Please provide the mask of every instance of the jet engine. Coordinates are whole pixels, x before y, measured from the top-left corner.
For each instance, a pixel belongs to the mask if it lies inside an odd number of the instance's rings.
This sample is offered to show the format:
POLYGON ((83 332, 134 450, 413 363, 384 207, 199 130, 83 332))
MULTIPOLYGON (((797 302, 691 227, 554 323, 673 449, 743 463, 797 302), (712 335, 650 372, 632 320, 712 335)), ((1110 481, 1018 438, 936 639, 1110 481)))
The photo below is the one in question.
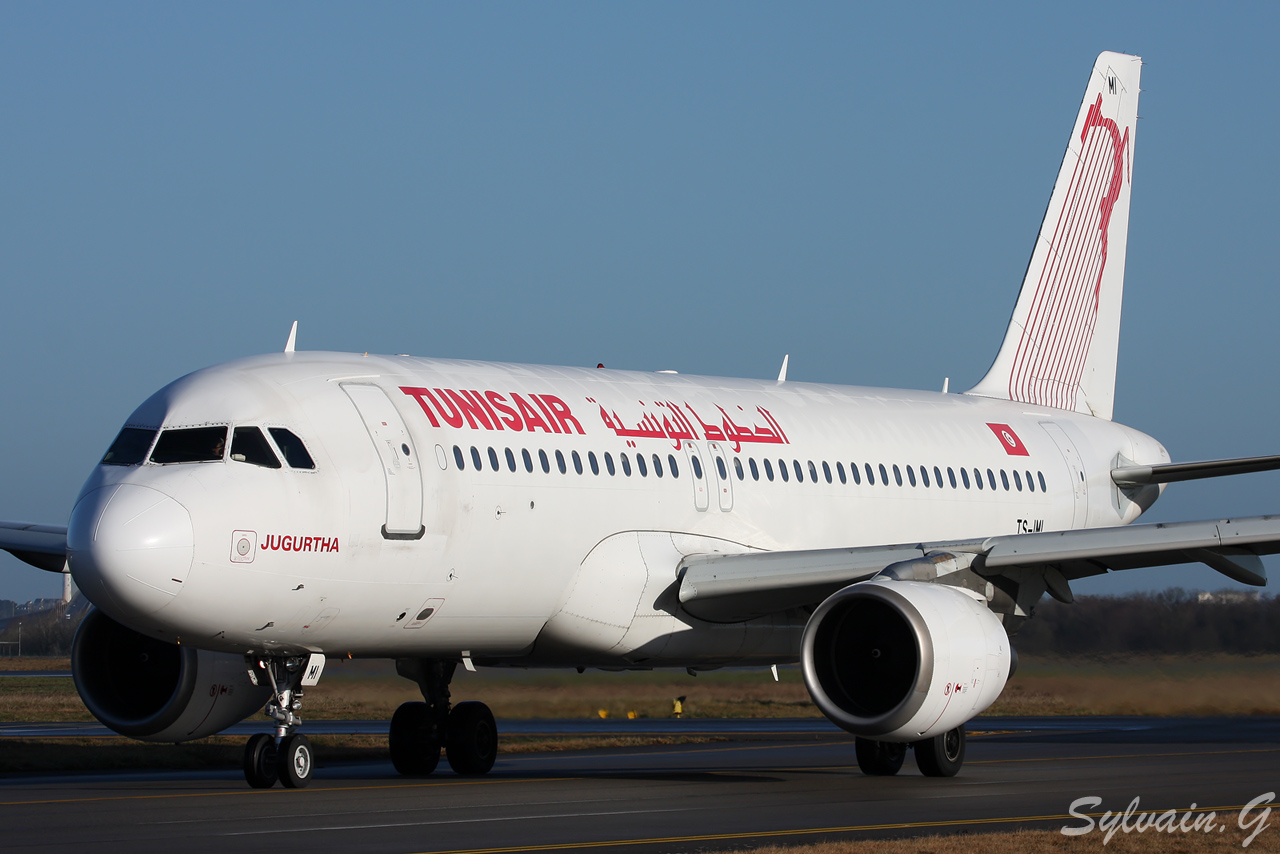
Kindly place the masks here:
POLYGON ((802 664, 806 685, 817 707, 838 726, 856 735, 888 742, 915 742, 952 730, 989 707, 1001 693, 1011 671, 1012 653, 1006 631, 981 596, 957 587, 912 581, 876 579, 848 586, 827 598, 812 614, 802 638, 802 664))
POLYGON ((269 686, 256 686, 249 680, 243 656, 213 652, 172 644, 138 633, 95 609, 86 616, 74 639, 71 661, 75 686, 86 707, 101 723, 118 733, 143 741, 176 743, 200 738, 219 732, 263 707, 272 694, 269 686))

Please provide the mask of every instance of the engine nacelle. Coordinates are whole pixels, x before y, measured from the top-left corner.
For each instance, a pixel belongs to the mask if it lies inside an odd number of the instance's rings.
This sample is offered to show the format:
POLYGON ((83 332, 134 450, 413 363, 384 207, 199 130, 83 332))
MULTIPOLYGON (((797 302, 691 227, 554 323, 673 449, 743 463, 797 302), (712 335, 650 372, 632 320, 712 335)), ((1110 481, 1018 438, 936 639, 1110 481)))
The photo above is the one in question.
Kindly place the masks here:
POLYGON ((848 586, 827 598, 812 614, 802 638, 802 664, 806 685, 816 705, 835 724, 856 735, 891 742, 914 742, 951 730, 987 709, 998 697, 1011 673, 1012 653, 1005 629, 980 596, 956 587, 921 582, 876 579, 848 586))
POLYGON ((263 707, 272 694, 269 686, 254 686, 248 677, 243 656, 199 650, 154 639, 126 627, 95 609, 84 618, 73 643, 71 662, 76 689, 90 712, 103 724, 122 735, 144 741, 176 743, 200 738, 219 732, 263 707))

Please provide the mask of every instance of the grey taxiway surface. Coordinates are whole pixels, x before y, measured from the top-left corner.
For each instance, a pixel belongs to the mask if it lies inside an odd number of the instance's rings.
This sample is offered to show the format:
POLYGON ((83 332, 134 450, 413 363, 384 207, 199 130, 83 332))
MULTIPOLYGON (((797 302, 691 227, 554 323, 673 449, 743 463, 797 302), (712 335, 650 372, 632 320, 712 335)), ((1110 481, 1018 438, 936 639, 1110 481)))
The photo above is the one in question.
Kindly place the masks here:
MULTIPOLYGON (((967 761, 960 777, 945 780, 920 777, 910 756, 899 777, 871 779, 856 771, 852 739, 821 721, 573 721, 499 722, 505 732, 572 734, 615 731, 712 734, 728 740, 702 744, 502 756, 487 778, 459 778, 443 768, 430 778, 401 779, 387 763, 323 766, 307 790, 249 790, 238 772, 149 772, 0 778, 0 849, 8 851, 270 852, 312 848, 380 852, 512 852, 603 848, 647 852, 714 850, 780 842, 1037 827, 1054 828, 1082 822, 1066 815, 1072 801, 1091 794, 1103 800, 1095 811, 1122 810, 1137 796, 1143 809, 1217 809, 1221 820, 1234 822, 1242 804, 1280 788, 1280 718, 983 718, 972 722, 967 761)), ((352 722, 355 726, 386 727, 382 722, 352 722)))

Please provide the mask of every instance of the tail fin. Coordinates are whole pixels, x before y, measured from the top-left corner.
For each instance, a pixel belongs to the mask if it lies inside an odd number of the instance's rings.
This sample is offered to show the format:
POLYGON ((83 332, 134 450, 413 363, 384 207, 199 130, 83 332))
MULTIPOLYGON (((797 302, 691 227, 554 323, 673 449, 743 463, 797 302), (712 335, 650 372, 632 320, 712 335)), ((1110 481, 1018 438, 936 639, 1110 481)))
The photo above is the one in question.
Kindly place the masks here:
POLYGON ((1110 420, 1113 409, 1141 58, 1104 51, 1095 63, 1002 347, 986 376, 967 393, 1081 412, 1110 420))

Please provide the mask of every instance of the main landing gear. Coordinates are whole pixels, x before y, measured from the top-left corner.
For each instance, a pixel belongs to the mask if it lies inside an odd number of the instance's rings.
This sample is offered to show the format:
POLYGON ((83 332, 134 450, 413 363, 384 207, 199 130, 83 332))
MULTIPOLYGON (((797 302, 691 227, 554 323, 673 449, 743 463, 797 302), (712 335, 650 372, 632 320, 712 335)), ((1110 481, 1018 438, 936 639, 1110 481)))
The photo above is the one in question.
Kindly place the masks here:
POLYGON ((431 774, 438 765, 442 746, 451 767, 459 775, 472 776, 487 774, 495 763, 497 748, 497 729, 491 710, 481 702, 466 702, 451 706, 449 686, 458 662, 435 659, 399 659, 397 663, 397 673, 418 683, 425 701, 404 703, 396 710, 391 721, 389 743, 393 764, 398 772, 407 776, 423 776, 431 774))
POLYGON ((311 745, 306 736, 295 731, 303 723, 297 713, 300 709, 303 693, 300 686, 308 659, 304 657, 262 658, 250 662, 249 676, 256 683, 263 678, 272 686, 273 696, 264 713, 276 721, 276 734, 260 733, 251 736, 246 745, 244 755, 244 772, 247 781, 252 788, 271 788, 278 780, 287 788, 303 788, 309 784, 314 767, 314 756, 311 745))
MULTIPOLYGON (((923 775, 934 777, 951 777, 957 774, 964 761, 966 740, 964 725, 931 738, 916 742, 910 745, 914 749, 917 765, 923 775)), ((895 776, 903 765, 908 745, 904 743, 882 742, 858 737, 855 742, 855 751, 860 771, 869 776, 895 776)))

